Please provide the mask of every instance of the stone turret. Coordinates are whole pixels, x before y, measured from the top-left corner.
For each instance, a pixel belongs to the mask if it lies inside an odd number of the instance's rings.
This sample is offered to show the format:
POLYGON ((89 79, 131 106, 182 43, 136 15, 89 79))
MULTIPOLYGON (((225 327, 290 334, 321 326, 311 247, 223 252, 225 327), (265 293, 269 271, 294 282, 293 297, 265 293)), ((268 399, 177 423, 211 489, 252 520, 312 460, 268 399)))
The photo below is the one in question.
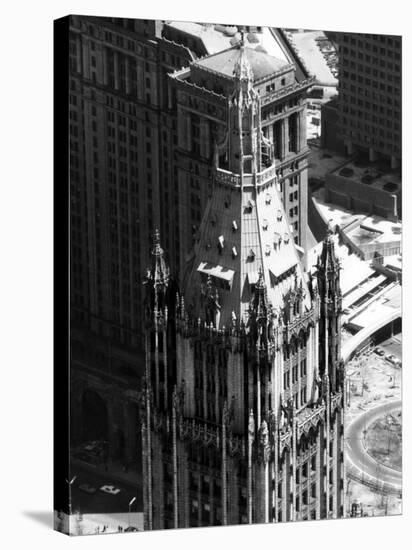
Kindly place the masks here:
POLYGON ((341 267, 339 259, 336 254, 335 245, 335 235, 330 223, 329 223, 317 264, 317 287, 319 295, 320 312, 319 333, 320 358, 319 365, 319 372, 322 377, 328 376, 332 392, 337 390, 340 376, 338 371, 341 367, 341 348, 340 344, 342 301, 342 294, 340 286, 340 273, 341 267))

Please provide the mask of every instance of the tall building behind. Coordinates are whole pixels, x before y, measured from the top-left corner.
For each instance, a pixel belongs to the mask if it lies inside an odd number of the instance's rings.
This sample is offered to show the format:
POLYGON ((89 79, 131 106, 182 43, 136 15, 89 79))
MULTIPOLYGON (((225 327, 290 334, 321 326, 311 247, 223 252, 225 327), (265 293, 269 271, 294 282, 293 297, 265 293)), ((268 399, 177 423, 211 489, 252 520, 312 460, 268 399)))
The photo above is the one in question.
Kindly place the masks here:
POLYGON ((368 153, 371 161, 383 158, 390 161, 392 168, 399 167, 401 159, 401 75, 402 65, 400 36, 350 33, 334 33, 333 38, 338 45, 340 62, 339 81, 339 99, 338 104, 340 132, 346 146, 346 151, 349 155, 360 150, 368 153))
POLYGON ((108 460, 135 463, 139 453, 138 392, 144 361, 140 346, 142 342, 142 287, 140 283, 145 261, 151 250, 151 234, 156 226, 166 227, 168 252, 171 258, 178 259, 176 251, 178 221, 175 215, 178 196, 172 181, 172 166, 174 138, 174 118, 169 116, 169 104, 167 74, 194 59, 188 47, 161 38, 163 23, 156 21, 70 16, 70 209, 71 323, 72 421, 71 430, 72 444, 93 440, 107 441, 108 460))
POLYGON ((189 70, 175 74, 179 108, 184 111, 185 135, 178 135, 183 152, 187 141, 203 135, 199 147, 209 146, 204 122, 198 112, 213 114, 218 139, 214 140, 213 186, 192 254, 187 260, 185 276, 177 295, 157 234, 152 252, 153 261, 146 278, 146 366, 144 391, 142 395, 144 507, 146 529, 315 519, 344 516, 344 368, 340 358, 340 327, 341 299, 339 267, 330 230, 324 241, 315 276, 311 279, 303 270, 297 243, 301 234, 289 220, 278 164, 292 152, 294 161, 302 147, 299 122, 302 111, 301 98, 307 82, 296 84, 293 67, 242 44, 192 64, 189 70), (266 122, 279 114, 280 128, 266 122))

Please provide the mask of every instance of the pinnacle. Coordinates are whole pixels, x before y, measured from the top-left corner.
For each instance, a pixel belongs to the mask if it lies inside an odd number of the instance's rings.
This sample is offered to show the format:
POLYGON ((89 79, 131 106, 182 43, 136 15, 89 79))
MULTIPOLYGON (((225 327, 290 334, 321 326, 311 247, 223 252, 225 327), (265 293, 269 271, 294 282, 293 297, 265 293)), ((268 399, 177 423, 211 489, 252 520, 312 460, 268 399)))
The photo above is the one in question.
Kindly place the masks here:
POLYGON ((160 233, 158 228, 156 228, 154 233, 153 236, 153 247, 152 254, 156 256, 159 256, 163 254, 163 250, 160 245, 160 233))

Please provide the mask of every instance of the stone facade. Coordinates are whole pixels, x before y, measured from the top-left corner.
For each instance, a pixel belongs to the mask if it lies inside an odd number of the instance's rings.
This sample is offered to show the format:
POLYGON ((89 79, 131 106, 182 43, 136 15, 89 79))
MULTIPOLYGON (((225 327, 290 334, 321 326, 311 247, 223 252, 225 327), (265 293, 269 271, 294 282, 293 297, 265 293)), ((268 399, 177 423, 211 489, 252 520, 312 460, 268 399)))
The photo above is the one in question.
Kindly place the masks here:
MULTIPOLYGON (((258 92, 255 75, 266 59, 255 60, 242 43, 231 52, 232 76, 227 84, 226 123, 215 145, 212 191, 180 289, 173 286, 157 234, 152 252, 153 261, 146 278, 146 370, 142 399, 145 529, 152 529, 344 517, 344 368, 340 358, 341 293, 339 283, 339 267, 330 230, 325 238, 315 277, 309 278, 303 269, 295 240, 296 235, 283 205, 281 182, 277 170, 276 142, 270 130, 266 136, 261 109, 262 94, 258 92)), ((269 85, 273 75, 266 75, 269 85)))

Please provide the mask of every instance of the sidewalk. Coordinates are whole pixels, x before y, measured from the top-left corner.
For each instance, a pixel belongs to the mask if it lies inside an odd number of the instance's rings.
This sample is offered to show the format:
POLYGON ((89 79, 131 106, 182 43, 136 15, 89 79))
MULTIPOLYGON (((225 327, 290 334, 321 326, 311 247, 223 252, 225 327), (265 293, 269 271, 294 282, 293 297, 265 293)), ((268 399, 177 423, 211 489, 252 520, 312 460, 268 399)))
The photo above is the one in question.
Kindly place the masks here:
POLYGON ((87 514, 81 515, 75 514, 69 517, 65 514, 60 520, 55 513, 55 527, 56 529, 72 536, 77 536, 99 534, 127 533, 126 529, 130 526, 136 528, 140 531, 144 531, 144 517, 142 512, 131 512, 130 515, 126 513, 98 514, 87 514))
MULTIPOLYGON (((126 513, 115 513, 111 514, 84 514, 81 519, 75 516, 71 518, 71 534, 79 536, 80 535, 103 534, 124 533, 129 526, 129 515, 126 513), (104 526, 106 526, 105 532, 103 530, 104 526), (119 526, 123 530, 119 531, 119 526)), ((137 528, 139 531, 143 531, 144 524, 143 521, 143 513, 135 513, 130 513, 130 526, 137 528)))

